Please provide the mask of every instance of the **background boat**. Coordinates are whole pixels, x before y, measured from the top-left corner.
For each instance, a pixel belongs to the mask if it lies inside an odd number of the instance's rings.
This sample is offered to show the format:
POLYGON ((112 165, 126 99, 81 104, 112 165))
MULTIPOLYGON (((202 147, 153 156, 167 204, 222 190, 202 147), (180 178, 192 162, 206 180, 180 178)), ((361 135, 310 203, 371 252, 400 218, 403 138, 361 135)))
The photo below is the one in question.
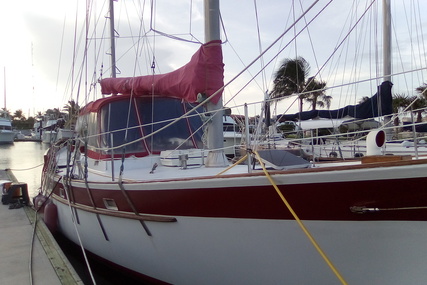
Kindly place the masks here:
POLYGON ((15 135, 12 129, 12 123, 11 119, 9 115, 6 111, 2 110, 0 110, 0 143, 3 144, 12 144, 14 141, 14 137, 15 135))

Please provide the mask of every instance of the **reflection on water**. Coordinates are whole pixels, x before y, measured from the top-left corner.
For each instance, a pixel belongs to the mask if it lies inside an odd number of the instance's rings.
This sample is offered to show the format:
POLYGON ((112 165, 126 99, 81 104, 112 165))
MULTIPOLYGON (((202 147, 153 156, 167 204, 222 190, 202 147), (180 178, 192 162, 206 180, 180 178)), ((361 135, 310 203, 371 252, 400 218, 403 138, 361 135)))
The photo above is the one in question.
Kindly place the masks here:
POLYGON ((19 182, 27 183, 30 197, 37 195, 40 184, 41 174, 43 163, 43 156, 49 146, 40 142, 16 142, 13 144, 0 145, 0 169, 11 169, 13 173, 19 182))

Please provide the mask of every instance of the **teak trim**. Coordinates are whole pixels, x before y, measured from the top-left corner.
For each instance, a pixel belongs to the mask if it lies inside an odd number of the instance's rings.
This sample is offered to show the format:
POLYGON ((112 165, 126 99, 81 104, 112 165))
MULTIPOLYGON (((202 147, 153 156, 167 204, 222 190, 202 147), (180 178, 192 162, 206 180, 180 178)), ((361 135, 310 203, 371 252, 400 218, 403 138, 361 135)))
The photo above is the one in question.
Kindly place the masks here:
MULTIPOLYGON (((89 206, 83 205, 81 204, 71 203, 71 207, 88 212, 103 215, 129 219, 144 221, 161 222, 177 222, 177 219, 174 217, 168 217, 152 215, 141 214, 137 215, 133 213, 129 213, 125 212, 111 210, 96 208, 89 206)), ((65 199, 53 193, 52 198, 63 204, 68 205, 68 201, 65 199)))

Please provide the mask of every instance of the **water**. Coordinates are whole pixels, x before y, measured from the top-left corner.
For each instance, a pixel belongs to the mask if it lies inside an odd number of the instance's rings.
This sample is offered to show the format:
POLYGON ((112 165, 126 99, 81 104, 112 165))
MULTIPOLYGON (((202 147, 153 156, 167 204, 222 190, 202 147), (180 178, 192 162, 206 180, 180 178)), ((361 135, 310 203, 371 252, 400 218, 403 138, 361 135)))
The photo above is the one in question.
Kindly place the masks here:
POLYGON ((44 154, 48 148, 48 145, 38 142, 16 142, 13 144, 5 144, 0 145, 0 169, 11 169, 16 178, 20 182, 27 183, 30 199, 38 194, 38 189, 41 184, 41 173, 43 165, 43 158, 44 154))
MULTIPOLYGON (((27 183, 30 199, 37 195, 41 184, 41 173, 43 165, 43 157, 49 146, 39 142, 15 142, 14 144, 6 145, 0 145, 0 169, 11 169, 14 175, 19 182, 27 183)), ((96 284, 101 285, 126 284, 144 284, 137 281, 121 272, 109 267, 93 258, 89 258, 96 284)), ((80 248, 70 242, 60 235, 55 235, 56 240, 84 283, 85 284, 93 284, 83 258, 83 255, 80 248)))

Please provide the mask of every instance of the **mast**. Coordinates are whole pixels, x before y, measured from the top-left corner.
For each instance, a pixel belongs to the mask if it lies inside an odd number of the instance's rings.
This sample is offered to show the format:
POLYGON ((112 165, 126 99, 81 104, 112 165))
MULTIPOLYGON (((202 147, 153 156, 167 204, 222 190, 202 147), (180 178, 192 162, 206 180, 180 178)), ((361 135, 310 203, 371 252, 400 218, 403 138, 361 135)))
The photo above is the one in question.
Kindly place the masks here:
MULTIPOLYGON (((387 81, 391 82, 391 72, 392 74, 391 65, 391 15, 390 0, 382 0, 383 20, 383 81, 387 81)), ((390 116, 384 116, 384 123, 387 140, 391 139, 391 129, 388 128, 391 127, 391 120, 390 116)), ((382 104, 381 92, 379 92, 379 115, 382 115, 382 111, 381 106, 382 104)))
POLYGON ((111 76, 112 78, 116 78, 116 66, 115 47, 115 37, 114 18, 114 8, 113 1, 115 0, 110 0, 109 6, 110 12, 110 28, 111 48, 111 69, 112 67, 111 76))
POLYGON ((4 108, 5 112, 7 107, 6 106, 6 69, 4 66, 4 108))
POLYGON ((383 4, 382 2, 383 8, 383 75, 384 81, 390 81, 391 83, 391 72, 392 74, 391 67, 391 17, 390 4, 390 0, 383 0, 383 4))
MULTIPOLYGON (((211 115, 211 121, 208 127, 208 149, 210 150, 206 162, 206 166, 211 167, 221 167, 229 164, 223 150, 224 145, 223 138, 223 102, 221 97, 217 103, 207 102, 207 110, 211 115)), ((205 16, 205 43, 209 42, 213 40, 220 40, 220 29, 219 6, 219 0, 204 0, 205 16)))

